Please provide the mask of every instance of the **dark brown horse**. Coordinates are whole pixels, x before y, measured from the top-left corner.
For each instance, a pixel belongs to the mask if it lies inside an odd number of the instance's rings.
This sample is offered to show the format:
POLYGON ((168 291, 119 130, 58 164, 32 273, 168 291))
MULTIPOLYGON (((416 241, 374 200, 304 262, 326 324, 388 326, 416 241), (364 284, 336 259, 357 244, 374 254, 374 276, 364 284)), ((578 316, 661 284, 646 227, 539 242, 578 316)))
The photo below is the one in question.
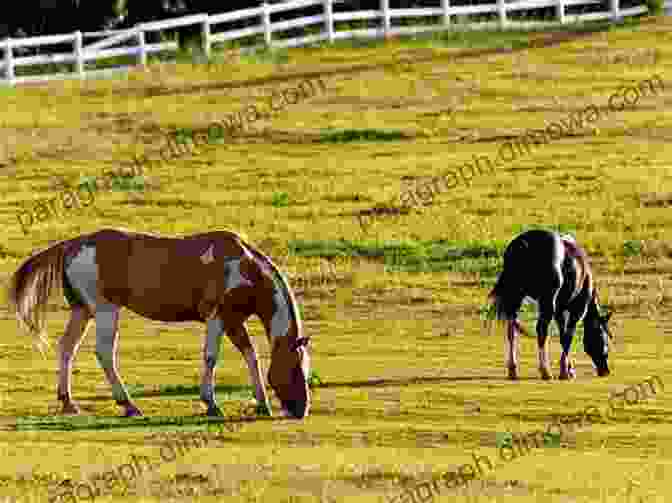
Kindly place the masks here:
POLYGON ((310 397, 307 381, 310 370, 310 358, 296 301, 286 279, 270 259, 232 232, 218 231, 177 238, 170 238, 113 229, 105 229, 55 244, 25 260, 13 275, 8 297, 21 323, 44 344, 43 326, 47 301, 53 288, 62 288, 72 311, 65 333, 59 341, 60 359, 57 399, 63 401, 63 414, 78 414, 79 409, 71 397, 71 368, 75 356, 92 318, 96 320, 96 356, 104 371, 118 405, 124 407, 126 416, 138 416, 142 413, 132 402, 117 370, 118 319, 121 308, 125 307, 145 317, 166 322, 199 321, 208 325, 204 345, 200 399, 207 405, 207 415, 222 415, 214 396, 214 375, 222 336, 224 332, 243 355, 248 367, 260 412, 270 414, 271 410, 256 352, 243 322, 254 313, 263 323, 272 352, 268 378, 282 405, 284 413, 300 419, 309 413, 310 397))
POLYGON ((554 318, 559 329, 562 352, 560 363, 560 379, 575 378, 575 369, 569 358, 572 341, 578 322, 584 321, 584 350, 592 359, 599 376, 609 376, 608 356, 610 332, 607 325, 612 313, 601 315, 598 308, 597 295, 587 255, 577 244, 571 236, 562 236, 553 232, 541 230, 532 230, 519 235, 509 244, 504 253, 504 268, 489 296, 490 300, 495 306, 498 319, 507 320, 507 365, 509 378, 518 379, 517 346, 518 331, 524 329, 516 318, 526 297, 538 303, 539 313, 536 329, 539 354, 539 370, 543 379, 551 379, 551 373, 546 343, 550 321, 554 318))

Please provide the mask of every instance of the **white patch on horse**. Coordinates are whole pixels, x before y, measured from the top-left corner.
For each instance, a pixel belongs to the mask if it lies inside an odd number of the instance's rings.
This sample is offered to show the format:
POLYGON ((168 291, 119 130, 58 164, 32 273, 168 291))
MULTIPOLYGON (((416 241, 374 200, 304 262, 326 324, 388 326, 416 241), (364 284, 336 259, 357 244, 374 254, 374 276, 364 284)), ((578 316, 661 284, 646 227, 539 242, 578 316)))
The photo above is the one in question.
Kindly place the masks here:
POLYGON ((203 264, 207 264, 211 263, 215 260, 214 253, 214 246, 211 244, 204 254, 200 256, 200 260, 201 260, 203 264))
POLYGON ((289 315, 289 306, 283 293, 282 289, 276 287, 274 294, 274 302, 276 309, 272 317, 271 324, 271 334, 273 338, 287 336, 288 334, 290 316, 289 315))
POLYGON ((98 267, 95 259, 96 255, 95 247, 90 247, 84 246, 76 256, 74 257, 65 271, 68 278, 72 286, 86 303, 94 313, 96 308, 97 286, 98 267))
POLYGON ((227 280, 226 289, 234 289, 243 286, 252 286, 252 283, 242 274, 241 269, 241 259, 230 260, 228 267, 230 272, 227 276, 227 280))
POLYGON ((538 301, 528 296, 525 296, 523 300, 523 304, 531 304, 537 307, 538 307, 538 301))

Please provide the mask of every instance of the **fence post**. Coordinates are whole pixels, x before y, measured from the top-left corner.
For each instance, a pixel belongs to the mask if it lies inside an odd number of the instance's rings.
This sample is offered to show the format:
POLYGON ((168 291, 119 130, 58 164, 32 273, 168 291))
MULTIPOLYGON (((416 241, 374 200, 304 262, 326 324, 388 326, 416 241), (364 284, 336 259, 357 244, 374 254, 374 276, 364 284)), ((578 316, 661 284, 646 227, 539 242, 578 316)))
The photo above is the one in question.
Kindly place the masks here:
POLYGON ((262 20, 264 31, 264 37, 266 46, 270 49, 272 44, 271 39, 271 31, 270 10, 270 6, 265 1, 262 5, 263 10, 262 15, 262 20))
POLYGON ((206 15, 206 19, 202 22, 202 39, 203 51, 209 61, 211 54, 211 33, 209 20, 209 16, 206 15))
POLYGON ((556 11, 556 15, 558 20, 561 24, 565 24, 566 22, 565 11, 565 7, 564 0, 557 0, 556 11))
POLYGON ((333 44, 334 40, 334 32, 333 9, 333 5, 332 0, 324 0, 324 6, 325 26, 327 34, 328 42, 333 44))
POLYGON ((450 5, 450 0, 441 0, 441 6, 443 10, 442 19, 442 21, 444 26, 448 26, 451 24, 450 19, 449 11, 450 5))
POLYGON ((76 31, 74 35, 74 39, 73 43, 74 47, 74 54, 76 59, 75 64, 75 72, 79 75, 80 79, 85 77, 84 67, 83 46, 83 37, 81 31, 76 31))
POLYGON ((499 15, 500 28, 504 29, 508 23, 506 13, 506 1, 504 0, 497 0, 498 13, 499 15))
POLYGON ((147 54, 145 40, 145 34, 143 30, 143 24, 137 24, 136 26, 139 49, 138 58, 138 64, 144 67, 148 66, 147 65, 147 54))
POLYGON ((619 0, 610 0, 610 9, 612 16, 612 20, 619 20, 620 18, 619 0))
POLYGON ((383 34, 386 39, 389 37, 391 28, 391 20, 390 15, 389 0, 380 0, 380 8, 383 20, 383 34))
POLYGON ((11 38, 7 37, 5 41, 5 60, 4 58, 5 65, 5 76, 8 81, 9 85, 14 85, 15 74, 14 70, 14 66, 12 53, 12 49, 11 38))

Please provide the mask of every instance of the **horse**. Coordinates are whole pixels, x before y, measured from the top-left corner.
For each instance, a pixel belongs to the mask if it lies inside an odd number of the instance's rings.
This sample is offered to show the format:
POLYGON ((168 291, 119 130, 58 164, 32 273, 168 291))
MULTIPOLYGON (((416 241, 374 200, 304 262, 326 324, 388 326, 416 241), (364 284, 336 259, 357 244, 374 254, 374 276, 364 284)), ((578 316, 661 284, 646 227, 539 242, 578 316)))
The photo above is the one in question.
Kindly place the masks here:
POLYGON ((494 305, 497 319, 507 321, 507 359, 508 377, 513 380, 518 379, 517 353, 518 349, 518 331, 528 334, 517 319, 523 301, 530 300, 537 304, 539 313, 536 327, 538 348, 539 370, 543 380, 551 379, 551 374, 546 342, 551 319, 555 320, 559 330, 562 349, 559 379, 565 380, 577 377, 574 365, 569 359, 572 341, 578 322, 583 321, 584 331, 584 350, 591 358, 599 376, 608 376, 610 372, 608 362, 609 340, 613 338, 608 325, 613 312, 602 315, 599 310, 597 293, 587 255, 571 236, 544 230, 530 230, 519 235, 505 248, 503 269, 488 297, 489 302, 494 305))
POLYGON ((96 357, 112 389, 112 396, 124 410, 124 417, 142 416, 140 409, 134 405, 117 369, 118 322, 120 310, 126 308, 149 319, 166 322, 198 321, 207 324, 203 347, 200 398, 207 405, 207 416, 221 416, 222 412, 215 399, 213 382, 223 331, 244 357, 255 392, 258 414, 272 415, 256 352, 244 323, 253 313, 259 317, 264 327, 271 351, 268 379, 282 406, 282 416, 300 419, 309 415, 310 395, 307 381, 310 373, 309 337, 303 337, 303 326, 296 300, 287 280, 270 258, 231 231, 214 231, 177 238, 173 238, 118 229, 108 228, 57 243, 32 255, 21 264, 11 278, 8 294, 10 309, 14 310, 21 326, 33 335, 41 352, 47 342, 44 332, 45 313, 49 296, 54 288, 61 288, 70 307, 70 317, 59 343, 59 379, 57 389, 57 400, 63 402, 62 415, 77 415, 81 411, 71 396, 71 370, 76 353, 92 319, 96 322, 96 357))

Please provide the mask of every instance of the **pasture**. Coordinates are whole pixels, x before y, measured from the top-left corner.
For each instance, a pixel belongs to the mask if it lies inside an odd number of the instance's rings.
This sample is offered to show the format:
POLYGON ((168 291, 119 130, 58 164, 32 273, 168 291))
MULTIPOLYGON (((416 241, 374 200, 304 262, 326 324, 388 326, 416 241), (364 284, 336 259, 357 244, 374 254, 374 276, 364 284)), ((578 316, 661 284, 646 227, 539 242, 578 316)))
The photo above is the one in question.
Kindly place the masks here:
MULTIPOLYGON (((197 399, 203 325, 156 323, 124 311, 120 323, 120 373, 146 418, 122 419, 94 354, 95 333, 90 329, 74 364, 73 395, 84 411, 80 418, 56 417, 56 344, 69 314, 61 297, 50 300, 48 331, 52 347, 44 360, 3 304, 0 324, 2 409, 0 493, 20 501, 68 501, 47 478, 82 481, 144 456, 159 464, 150 476, 102 489, 95 502, 147 501, 337 502, 429 501, 416 496, 394 499, 407 487, 434 480, 481 455, 497 461, 497 467, 465 488, 440 490, 435 502, 538 502, 666 501, 672 469, 672 372, 666 372, 666 336, 672 332, 672 213, 672 21, 669 17, 588 33, 563 32, 466 34, 405 41, 347 44, 247 57, 231 55, 210 65, 158 64, 115 80, 0 89, 3 122, 0 143, 0 215, 4 231, 0 268, 4 285, 23 258, 47 244, 105 227, 122 227, 175 236, 219 228, 239 232, 276 260, 296 284, 316 374, 311 415, 301 422, 266 417, 248 421, 168 462, 160 459, 161 437, 206 431, 205 407, 197 399), (506 380, 503 327, 485 324, 485 299, 496 278, 505 244, 521 231, 536 225, 573 233, 591 256, 601 302, 614 310, 610 377, 597 378, 581 343, 582 328, 573 342, 578 378, 572 382, 539 379, 535 338, 521 336, 521 380, 506 380), (157 160, 165 131, 204 128, 212 121, 320 74, 327 90, 249 125, 243 132, 171 162, 151 162, 138 189, 99 191, 93 204, 35 224, 25 233, 15 215, 21 205, 56 195, 59 179, 75 184, 131 163, 135 153, 157 160), (364 234, 355 213, 375 207, 393 207, 403 187, 469 160, 475 154, 494 155, 503 142, 591 105, 604 106, 612 92, 657 74, 666 88, 578 132, 550 142, 487 175, 435 196, 431 205, 373 220, 364 234), (624 407, 609 421, 595 423, 507 463, 499 458, 502 434, 544 430, 554 417, 576 414, 589 405, 605 408, 610 394, 638 384, 658 375, 666 388, 652 397, 624 407), (608 57, 656 48, 657 58, 608 57), (531 38, 555 41, 526 50, 531 38), (363 128, 380 134, 357 135, 363 128)), ((216 379, 220 405, 233 416, 252 396, 247 370, 239 354, 225 337, 216 379)), ((247 326, 255 338, 266 375, 269 353, 262 325, 254 319, 247 326)), ((560 348, 554 325, 549 348, 556 378, 560 348)), ((533 333, 536 311, 528 307, 522 321, 533 333)))

